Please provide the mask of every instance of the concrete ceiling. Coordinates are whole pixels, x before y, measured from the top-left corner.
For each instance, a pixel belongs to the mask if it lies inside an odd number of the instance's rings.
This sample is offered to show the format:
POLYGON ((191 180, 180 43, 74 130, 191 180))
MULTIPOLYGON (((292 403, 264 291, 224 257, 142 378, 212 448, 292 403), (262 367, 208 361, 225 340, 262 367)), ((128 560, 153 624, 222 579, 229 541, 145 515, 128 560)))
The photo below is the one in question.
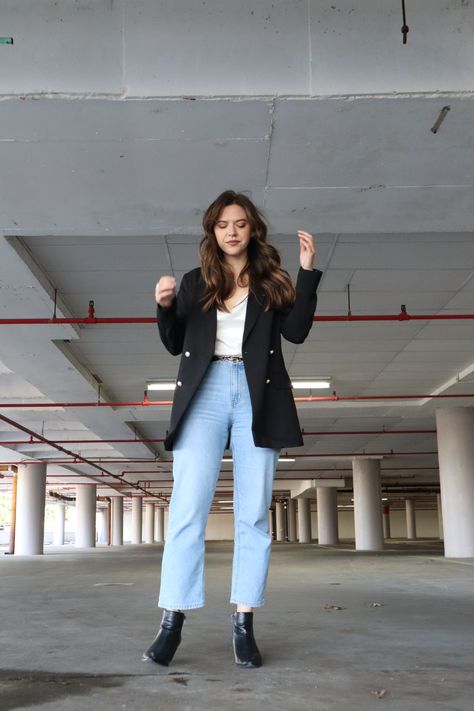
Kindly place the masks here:
MULTIPOLYGON (((191 2, 39 2, 27 12, 13 2, 5 2, 5 31, 15 37, 13 47, 0 46, 5 71, 0 78, 0 230, 0 318, 51 317, 56 288, 57 315, 84 317, 93 298, 97 316, 154 316, 153 285, 163 273, 178 277, 196 265, 202 210, 224 188, 244 189, 267 214, 272 240, 293 277, 298 267, 297 228, 312 230, 317 240, 317 265, 323 272, 317 315, 346 315, 349 284, 352 314, 396 314, 405 303, 410 314, 463 314, 474 313, 474 236, 472 232, 474 169, 472 130, 473 15, 469 2, 418 2, 409 11, 409 44, 402 47, 399 11, 378 2, 206 2, 199 8, 191 2), (445 105, 450 108, 437 134, 430 130, 445 105)), ((284 344, 286 362, 292 377, 329 376, 338 396, 474 393, 473 320, 404 322, 316 323, 304 345, 284 344)), ((95 402, 100 380, 102 401, 141 401, 147 379, 176 376, 178 361, 163 349, 155 325, 0 326, 0 402, 95 402)), ((308 455, 293 463, 281 463, 279 477, 287 479, 334 475, 343 464, 350 475, 346 454, 395 451, 381 460, 385 482, 435 483, 438 479, 435 434, 333 435, 334 431, 433 430, 435 406, 472 405, 472 398, 299 404, 302 429, 329 433, 305 436, 305 446, 292 453, 308 455)), ((149 460, 103 465, 131 481, 158 478, 157 491, 170 492, 171 482, 169 457, 158 443, 104 443, 104 439, 163 438, 169 418, 170 407, 0 409, 0 413, 53 440, 92 439, 92 443, 65 446, 89 458, 149 460)), ((65 458, 40 444, 0 446, 0 462, 30 457, 65 458)), ((50 488, 62 490, 93 470, 80 464, 50 467, 50 488)), ((0 442, 26 436, 0 423, 0 442)), ((111 494, 108 477, 98 491, 111 494)))

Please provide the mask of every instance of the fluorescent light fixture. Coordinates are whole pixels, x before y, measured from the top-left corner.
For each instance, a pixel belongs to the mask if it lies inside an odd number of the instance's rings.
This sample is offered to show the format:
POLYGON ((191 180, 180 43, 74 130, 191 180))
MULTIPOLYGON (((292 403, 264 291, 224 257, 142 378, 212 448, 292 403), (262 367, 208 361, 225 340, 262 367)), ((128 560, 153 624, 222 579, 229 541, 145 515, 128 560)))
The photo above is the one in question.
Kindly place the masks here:
POLYGON ((388 501, 388 498, 382 498, 382 501, 388 501))
POLYGON ((292 380, 292 387, 295 389, 327 389, 331 387, 331 383, 329 377, 324 379, 301 380, 296 379, 292 380))
MULTIPOLYGON (((282 457, 278 459, 278 462, 294 462, 296 461, 295 458, 286 457, 282 457)), ((233 458, 231 457, 223 457, 221 461, 224 462, 233 462, 233 458)))
POLYGON ((151 391, 174 391, 177 384, 173 381, 155 381, 147 383, 147 389, 151 391))
MULTIPOLYGON (((331 385, 330 379, 301 380, 295 379, 291 381, 293 389, 329 389, 331 385)), ((175 381, 152 381, 147 383, 147 389, 151 391, 171 391, 175 390, 176 385, 175 381)))

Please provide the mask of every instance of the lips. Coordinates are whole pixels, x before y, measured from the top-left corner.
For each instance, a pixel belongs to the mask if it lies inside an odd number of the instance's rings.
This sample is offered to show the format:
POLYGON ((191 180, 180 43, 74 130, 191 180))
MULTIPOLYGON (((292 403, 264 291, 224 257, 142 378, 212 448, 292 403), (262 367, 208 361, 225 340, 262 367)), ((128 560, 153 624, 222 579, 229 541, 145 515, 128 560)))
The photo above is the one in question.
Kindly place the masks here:
POLYGON ((239 241, 235 240, 231 241, 228 241, 227 244, 231 245, 235 245, 239 244, 239 241))

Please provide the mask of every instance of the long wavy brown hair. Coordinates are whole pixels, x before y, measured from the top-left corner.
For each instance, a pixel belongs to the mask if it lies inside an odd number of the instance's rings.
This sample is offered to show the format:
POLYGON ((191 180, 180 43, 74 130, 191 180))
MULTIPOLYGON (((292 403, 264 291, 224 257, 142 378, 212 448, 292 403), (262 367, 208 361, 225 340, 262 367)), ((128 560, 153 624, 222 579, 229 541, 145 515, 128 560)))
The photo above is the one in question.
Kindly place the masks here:
POLYGON ((247 252, 247 261, 238 278, 238 285, 243 286, 248 282, 250 291, 256 295, 256 288, 263 293, 265 311, 271 310, 284 310, 292 305, 296 297, 295 289, 287 272, 282 269, 280 256, 275 247, 267 243, 267 225, 261 212, 245 194, 227 190, 220 194, 205 211, 202 222, 204 235, 200 243, 199 251, 201 263, 201 271, 205 286, 201 307, 206 311, 215 306, 220 310, 228 310, 224 303, 232 294, 235 284, 233 272, 217 242, 214 231, 214 227, 223 209, 230 205, 238 205, 244 209, 250 225, 250 239, 247 252))

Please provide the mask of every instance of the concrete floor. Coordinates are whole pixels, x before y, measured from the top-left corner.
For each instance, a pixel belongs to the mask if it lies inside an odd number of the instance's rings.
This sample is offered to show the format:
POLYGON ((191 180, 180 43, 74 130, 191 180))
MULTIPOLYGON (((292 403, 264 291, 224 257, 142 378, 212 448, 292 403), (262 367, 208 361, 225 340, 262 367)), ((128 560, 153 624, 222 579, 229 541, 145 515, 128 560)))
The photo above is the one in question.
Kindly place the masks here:
POLYGON ((430 709, 463 710, 473 709, 474 608, 473 604, 474 560, 444 560, 439 542, 421 541, 410 543, 394 542, 381 554, 354 553, 350 545, 319 549, 318 545, 274 544, 266 606, 256 613, 256 637, 265 660, 263 668, 253 671, 234 666, 231 644, 229 595, 232 543, 207 543, 207 607, 188 612, 182 643, 171 666, 166 668, 141 661, 141 653, 156 634, 160 616, 156 607, 161 545, 80 551, 72 548, 48 548, 44 557, 16 558, 0 555, 0 595, 2 615, 0 634, 0 710, 39 709, 70 711, 114 709, 183 711, 232 709, 313 710, 379 709, 425 711, 430 709), (344 609, 324 609, 329 604, 344 609))

